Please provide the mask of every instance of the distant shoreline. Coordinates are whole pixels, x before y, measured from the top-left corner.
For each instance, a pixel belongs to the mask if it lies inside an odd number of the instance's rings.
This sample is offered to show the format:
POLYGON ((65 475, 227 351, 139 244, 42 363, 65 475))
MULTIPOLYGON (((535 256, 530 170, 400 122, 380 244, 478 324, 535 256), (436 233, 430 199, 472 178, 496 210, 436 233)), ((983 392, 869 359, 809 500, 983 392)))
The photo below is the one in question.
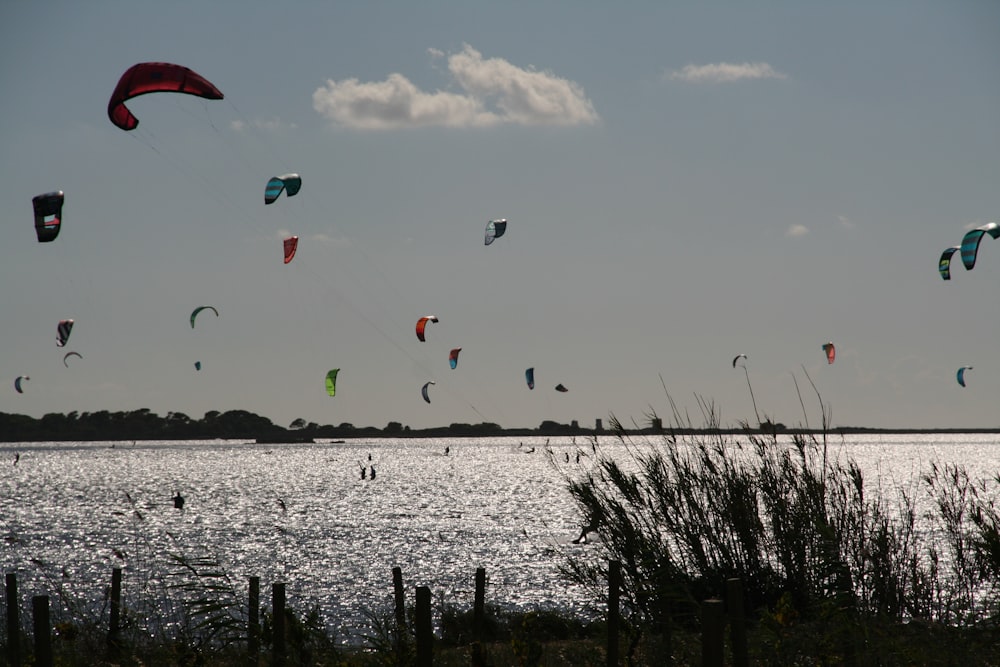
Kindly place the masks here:
POLYGON ((582 427, 576 421, 566 424, 545 420, 536 428, 505 428, 493 423, 454 423, 449 426, 415 429, 397 422, 389 422, 386 427, 358 427, 345 422, 338 426, 314 424, 298 418, 286 428, 276 425, 267 418, 245 411, 207 412, 202 419, 193 419, 181 413, 170 413, 164 418, 145 409, 127 412, 53 413, 38 419, 24 415, 0 413, 0 442, 81 441, 116 441, 242 439, 262 443, 287 444, 367 438, 589 437, 622 435, 633 436, 674 435, 678 436, 739 435, 807 435, 814 436, 938 434, 1000 434, 1000 425, 989 428, 883 428, 848 426, 824 429, 788 427, 780 423, 763 422, 759 427, 683 428, 664 426, 655 418, 644 428, 603 427, 603 420, 595 420, 594 428, 582 427))

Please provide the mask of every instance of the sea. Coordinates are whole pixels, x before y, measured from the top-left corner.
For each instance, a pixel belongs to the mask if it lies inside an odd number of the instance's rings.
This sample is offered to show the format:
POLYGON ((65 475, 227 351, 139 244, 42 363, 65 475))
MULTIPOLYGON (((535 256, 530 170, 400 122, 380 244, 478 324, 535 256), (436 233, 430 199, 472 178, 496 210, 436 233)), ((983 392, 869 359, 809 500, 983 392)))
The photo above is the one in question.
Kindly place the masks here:
MULTIPOLYGON (((486 603, 513 610, 546 609, 592 619, 603 612, 597 594, 560 577, 560 568, 571 558, 598 558, 597 536, 577 545, 582 519, 566 488, 569 482, 592 472, 597 453, 628 459, 627 445, 614 436, 593 437, 385 438, 281 444, 227 440, 1 443, 0 451, 0 564, 4 573, 16 572, 20 598, 49 594, 59 613, 102 613, 113 567, 123 569, 123 600, 164 600, 193 580, 228 586, 242 593, 250 576, 260 577, 262 603, 275 583, 284 583, 291 609, 315 609, 337 635, 348 639, 363 635, 373 616, 392 609, 392 568, 400 567, 410 604, 415 586, 429 586, 439 607, 472 608, 476 568, 486 569, 486 603), (183 508, 174 506, 177 494, 184 498, 183 508)), ((1000 434, 929 434, 828 436, 829 460, 856 460, 872 486, 890 494, 903 490, 920 501, 920 477, 935 465, 959 464, 975 479, 993 480, 1000 472, 1000 434)), ((628 447, 656 444, 661 436, 632 436, 628 447)))

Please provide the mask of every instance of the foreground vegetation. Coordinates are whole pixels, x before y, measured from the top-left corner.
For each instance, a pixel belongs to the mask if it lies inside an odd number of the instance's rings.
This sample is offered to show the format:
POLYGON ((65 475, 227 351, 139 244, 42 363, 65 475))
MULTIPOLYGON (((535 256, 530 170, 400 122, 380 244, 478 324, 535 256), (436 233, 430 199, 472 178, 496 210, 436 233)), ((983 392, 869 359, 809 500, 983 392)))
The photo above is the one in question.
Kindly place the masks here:
MULTIPOLYGON (((620 446, 609 449, 593 439, 593 468, 583 477, 567 477, 565 483, 594 539, 589 548, 556 555, 564 577, 592 588, 595 601, 607 602, 608 562, 620 561, 623 576, 621 646, 624 665, 701 664, 700 602, 725 595, 730 578, 742 581, 751 665, 1000 665, 1000 476, 979 481, 955 464, 943 463, 923 472, 919 484, 931 501, 921 506, 913 491, 884 487, 850 460, 829 459, 827 413, 821 402, 822 427, 783 438, 748 425, 737 435, 719 428, 713 405, 700 402, 706 423, 696 429, 673 408, 673 427, 655 436, 610 420, 620 446)), ((246 665, 248 616, 244 585, 210 557, 175 554, 123 600, 122 627, 112 653, 107 641, 108 603, 95 612, 60 592, 59 573, 52 572, 57 664, 188 665, 246 665)), ((435 609, 435 665, 604 665, 608 628, 604 621, 583 620, 544 611, 521 613, 490 606, 482 633, 474 636, 470 609, 440 600, 435 609)), ((360 637, 336 637, 320 609, 284 610, 286 664, 356 666, 417 664, 412 622, 397 624, 390 604, 375 601, 366 614, 367 625, 360 637)), ((262 600, 259 619, 261 664, 271 664, 276 642, 273 610, 262 600)), ((21 646, 30 647, 29 619, 21 619, 21 646)), ((12 638, 4 634, 2 651, 12 638)))
MULTIPOLYGON (((793 435, 791 442, 748 428, 742 436, 716 435, 635 439, 615 423, 628 456, 604 455, 596 444, 598 466, 585 478, 568 480, 569 489, 586 521, 600 532, 600 560, 571 559, 562 570, 567 577, 601 591, 609 560, 621 561, 627 591, 623 598, 635 638, 663 648, 653 664, 667 664, 676 638, 698 630, 700 602, 708 598, 723 597, 728 578, 741 579, 751 626, 752 664, 783 665, 1000 665, 1000 477, 974 481, 962 467, 945 462, 924 472, 919 482, 931 501, 924 511, 906 490, 882 487, 881 480, 868 478, 853 460, 830 460, 826 435, 793 435)), ((700 402, 708 426, 718 423, 714 406, 700 402)), ((680 412, 673 410, 674 422, 685 427, 680 412)), ((828 410, 821 404, 825 426, 828 410)))

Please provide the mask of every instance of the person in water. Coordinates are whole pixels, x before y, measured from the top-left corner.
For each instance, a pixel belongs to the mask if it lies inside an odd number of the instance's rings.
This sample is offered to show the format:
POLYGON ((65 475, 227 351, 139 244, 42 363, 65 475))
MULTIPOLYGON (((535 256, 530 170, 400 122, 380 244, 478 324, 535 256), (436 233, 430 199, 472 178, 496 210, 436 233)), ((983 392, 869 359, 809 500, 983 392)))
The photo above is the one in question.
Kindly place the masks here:
POLYGON ((175 508, 182 510, 184 505, 185 501, 184 497, 180 495, 178 490, 173 498, 173 503, 175 508))
POLYGON ((374 480, 376 476, 376 471, 373 465, 370 468, 370 479, 374 480))
POLYGON ((592 532, 598 532, 600 527, 603 511, 599 508, 592 508, 588 513, 587 523, 583 526, 580 534, 576 539, 572 540, 573 544, 587 543, 587 535, 592 532))
POLYGON ((366 469, 364 465, 360 465, 360 475, 362 480, 366 479, 366 469))

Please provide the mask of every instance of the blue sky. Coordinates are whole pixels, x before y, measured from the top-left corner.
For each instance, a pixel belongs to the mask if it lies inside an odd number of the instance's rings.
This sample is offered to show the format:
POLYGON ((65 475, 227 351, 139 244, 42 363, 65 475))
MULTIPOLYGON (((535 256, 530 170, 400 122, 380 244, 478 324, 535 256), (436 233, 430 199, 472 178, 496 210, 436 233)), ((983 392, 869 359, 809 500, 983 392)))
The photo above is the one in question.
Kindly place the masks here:
POLYGON ((0 248, 0 411, 30 414, 148 409, 158 413, 245 409, 286 425, 298 417, 324 424, 436 426, 462 422, 533 428, 544 421, 642 420, 651 410, 669 416, 668 395, 700 425, 699 397, 716 407, 726 425, 756 419, 745 375, 730 362, 743 353, 760 415, 794 425, 805 421, 794 381, 800 383, 811 426, 820 421, 812 379, 838 425, 890 427, 997 427, 1000 372, 994 341, 1000 322, 993 289, 1000 283, 1000 242, 984 240, 977 268, 940 280, 936 259, 969 229, 1000 217, 996 179, 1000 140, 1000 5, 994 2, 534 3, 428 2, 289 3, 96 1, 6 3, 0 14, 0 188, 4 236, 0 248), (173 62, 200 72, 226 95, 216 102, 178 94, 147 95, 127 103, 141 124, 129 133, 109 122, 106 103, 121 74, 134 63, 173 62), (63 231, 53 244, 36 242, 30 198, 53 189, 66 192, 63 231), (302 175, 302 192, 265 208, 262 194, 268 177, 289 172, 302 175), (506 236, 485 247, 484 225, 499 216, 510 220, 506 236), (77 322, 66 349, 55 345, 56 323, 68 317, 77 322), (299 235, 299 256, 282 264, 281 237, 299 235), (340 368, 337 397, 327 397, 322 380, 329 368, 340 368), (420 343, 413 324, 427 313, 439 318, 420 343), (188 314, 205 303, 219 310, 190 328, 188 314), (828 366, 820 346, 834 340, 838 359, 828 366), (462 347, 458 368, 448 368, 448 350, 462 347), (12 389, 17 375, 31 376, 22 395, 12 389), (967 388, 957 385, 955 371, 968 364, 967 388), (536 368, 536 389, 523 383, 528 366, 536 368), (420 398, 420 386, 432 380, 430 405, 420 398))

